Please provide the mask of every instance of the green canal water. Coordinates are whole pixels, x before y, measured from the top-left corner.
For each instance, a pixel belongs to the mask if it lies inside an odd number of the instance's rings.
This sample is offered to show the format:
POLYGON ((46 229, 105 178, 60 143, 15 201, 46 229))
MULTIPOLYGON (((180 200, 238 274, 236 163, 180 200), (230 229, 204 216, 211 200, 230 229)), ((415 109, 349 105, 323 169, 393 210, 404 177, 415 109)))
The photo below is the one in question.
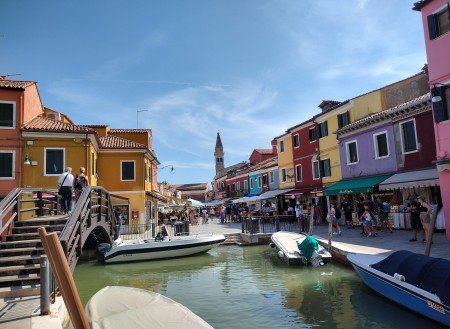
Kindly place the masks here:
POLYGON ((73 275, 83 304, 97 291, 106 286, 128 286, 146 289, 162 294, 182 304, 201 317, 216 329, 295 328, 385 328, 389 329, 408 328, 425 328, 430 329, 443 327, 384 299, 365 286, 352 269, 333 262, 320 268, 304 267, 288 267, 277 257, 276 250, 266 246, 241 247, 237 246, 223 246, 197 256, 170 260, 108 265, 99 264, 94 261, 79 262, 73 275))

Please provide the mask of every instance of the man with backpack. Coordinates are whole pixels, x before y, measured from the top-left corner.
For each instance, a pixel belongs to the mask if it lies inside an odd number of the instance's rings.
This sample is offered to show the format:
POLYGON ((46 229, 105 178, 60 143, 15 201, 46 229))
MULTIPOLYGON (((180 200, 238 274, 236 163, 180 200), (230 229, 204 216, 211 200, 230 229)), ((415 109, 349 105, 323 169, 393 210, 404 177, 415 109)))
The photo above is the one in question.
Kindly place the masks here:
POLYGON ((85 187, 89 185, 89 183, 86 175, 85 174, 85 169, 84 167, 80 167, 79 172, 80 170, 80 173, 76 175, 74 180, 75 200, 77 201, 85 188, 85 187))
POLYGON ((392 229, 389 224, 388 218, 389 216, 388 215, 390 211, 390 207, 389 203, 385 202, 383 202, 379 197, 378 199, 378 205, 380 222, 381 230, 383 230, 387 228, 389 228, 390 233, 392 233, 392 229))

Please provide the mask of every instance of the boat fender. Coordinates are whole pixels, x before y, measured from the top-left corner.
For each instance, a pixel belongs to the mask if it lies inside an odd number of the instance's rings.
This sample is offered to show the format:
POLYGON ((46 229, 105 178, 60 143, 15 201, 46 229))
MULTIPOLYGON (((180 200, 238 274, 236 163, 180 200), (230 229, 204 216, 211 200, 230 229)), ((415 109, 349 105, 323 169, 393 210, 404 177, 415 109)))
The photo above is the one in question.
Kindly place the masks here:
POLYGON ((274 243, 270 243, 269 245, 271 248, 275 248, 275 244, 274 243))
POLYGON ((277 252, 279 253, 278 254, 280 258, 284 258, 284 254, 281 250, 277 252))

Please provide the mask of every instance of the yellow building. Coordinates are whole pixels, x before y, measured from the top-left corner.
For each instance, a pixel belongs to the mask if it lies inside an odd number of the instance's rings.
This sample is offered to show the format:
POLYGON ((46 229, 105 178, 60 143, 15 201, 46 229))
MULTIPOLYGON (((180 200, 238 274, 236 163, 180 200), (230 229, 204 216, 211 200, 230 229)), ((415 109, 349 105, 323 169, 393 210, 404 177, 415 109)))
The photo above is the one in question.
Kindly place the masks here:
POLYGON ((295 188, 295 179, 292 142, 292 137, 290 132, 274 138, 277 142, 278 156, 278 165, 279 185, 280 189, 295 188))
POLYGON ((110 129, 109 126, 89 126, 97 131, 99 136, 98 181, 98 185, 105 187, 112 194, 129 199, 130 205, 129 213, 126 217, 138 224, 147 224, 151 222, 156 223, 158 203, 166 201, 164 197, 157 192, 157 166, 159 163, 154 153, 149 147, 151 144, 151 131, 148 129, 110 129), (142 143, 134 141, 136 140, 141 141, 142 143))
MULTIPOLYGON (((56 190, 59 177, 66 167, 73 167, 73 173, 77 173, 79 167, 86 167, 86 174, 91 185, 96 185, 96 161, 98 154, 98 143, 95 131, 87 127, 74 125, 67 119, 64 120, 59 114, 55 119, 49 118, 47 113, 35 117, 22 126, 23 153, 23 158, 29 159, 22 164, 22 187, 36 187, 56 190)), ((53 110, 50 114, 54 114, 53 110)))

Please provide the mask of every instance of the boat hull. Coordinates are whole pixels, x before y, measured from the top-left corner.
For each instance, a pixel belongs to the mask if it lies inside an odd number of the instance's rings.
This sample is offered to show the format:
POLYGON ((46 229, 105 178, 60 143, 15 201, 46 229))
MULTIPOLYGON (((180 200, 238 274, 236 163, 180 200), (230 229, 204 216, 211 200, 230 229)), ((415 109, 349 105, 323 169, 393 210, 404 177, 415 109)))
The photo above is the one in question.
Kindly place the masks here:
POLYGON ((186 236, 174 237, 169 241, 140 240, 126 241, 113 247, 105 253, 103 258, 105 263, 131 262, 140 261, 149 261, 154 260, 176 258, 190 256, 206 252, 213 248, 218 246, 225 241, 225 236, 212 234, 205 236, 186 236))
MULTIPOLYGON (((299 233, 289 232, 280 231, 275 233, 271 237, 271 245, 277 249, 279 257, 288 265, 306 265, 307 263, 306 259, 298 249, 297 242, 301 243, 307 236, 299 233)), ((325 263, 330 262, 332 257, 330 253, 326 250, 323 247, 319 246, 318 254, 322 262, 325 263)))
POLYGON ((449 307, 441 303, 440 299, 435 295, 425 291, 410 284, 399 280, 390 275, 386 274, 375 269, 369 266, 385 258, 385 257, 366 255, 350 254, 346 256, 355 270, 365 284, 379 294, 398 304, 429 318, 445 325, 450 326, 450 311, 449 307))

